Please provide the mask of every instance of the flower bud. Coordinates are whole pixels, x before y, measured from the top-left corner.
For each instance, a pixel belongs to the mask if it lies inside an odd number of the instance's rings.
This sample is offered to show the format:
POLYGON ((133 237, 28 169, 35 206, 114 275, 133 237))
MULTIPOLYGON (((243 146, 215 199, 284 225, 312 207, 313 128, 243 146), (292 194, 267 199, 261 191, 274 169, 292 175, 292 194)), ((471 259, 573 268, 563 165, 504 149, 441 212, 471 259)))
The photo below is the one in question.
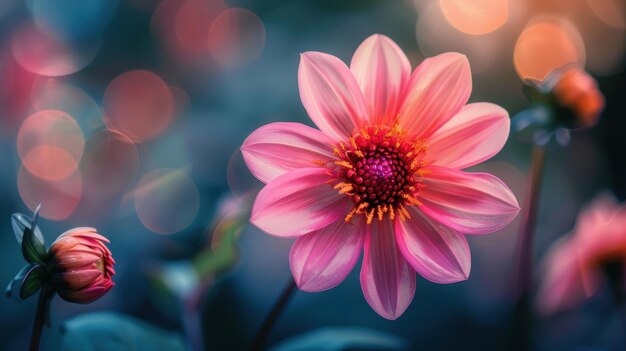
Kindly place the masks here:
POLYGON ((577 128, 583 128, 595 125, 604 106, 604 97, 598 89, 596 82, 589 74, 579 67, 573 66, 569 66, 559 71, 552 92, 555 99, 560 106, 570 112, 573 119, 573 126, 577 128))
POLYGON ((59 236, 49 249, 50 258, 49 265, 51 276, 51 282, 61 298, 68 301, 78 303, 89 303, 95 301, 111 289, 114 285, 112 278, 115 272, 113 267, 115 263, 110 251, 105 245, 109 240, 97 233, 95 229, 94 228, 73 228, 59 236))

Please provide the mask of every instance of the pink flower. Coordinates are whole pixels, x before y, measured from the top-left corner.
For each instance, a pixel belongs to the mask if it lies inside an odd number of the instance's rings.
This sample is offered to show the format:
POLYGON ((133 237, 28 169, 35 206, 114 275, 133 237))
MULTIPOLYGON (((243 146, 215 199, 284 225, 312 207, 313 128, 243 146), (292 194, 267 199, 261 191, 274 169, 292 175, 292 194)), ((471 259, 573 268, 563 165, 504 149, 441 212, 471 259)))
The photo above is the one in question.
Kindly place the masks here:
POLYGON ((111 289, 114 285, 112 278, 115 272, 113 267, 115 263, 110 251, 104 244, 110 242, 92 228, 76 228, 68 231, 58 237, 49 249, 51 278, 53 286, 61 298, 71 302, 82 303, 89 303, 98 299, 111 289))
POLYGON ((456 53, 448 53, 426 59, 412 74, 409 61, 398 45, 384 35, 373 35, 364 41, 355 52, 349 69, 339 58, 324 53, 310 52, 302 54, 299 69, 299 90, 304 107, 319 130, 297 123, 273 123, 255 130, 242 145, 242 153, 251 172, 266 185, 259 193, 253 206, 251 222, 269 234, 281 237, 298 237, 290 253, 291 270, 300 289, 313 292, 329 289, 339 284, 350 272, 364 250, 360 279, 363 292, 369 305, 384 318, 395 319, 405 311, 415 294, 416 272, 435 283, 451 283, 467 279, 471 264, 469 247, 464 234, 484 234, 499 230, 511 221, 519 211, 518 203, 509 188, 495 176, 483 173, 468 173, 461 170, 489 159, 501 149, 507 140, 510 124, 506 110, 489 103, 466 104, 471 92, 471 75, 467 57, 456 53))
MULTIPOLYGON (((618 264, 621 271, 612 272, 624 275, 623 266, 626 262, 626 208, 618 205, 613 198, 605 195, 594 200, 590 207, 582 211, 578 218, 576 225, 572 233, 557 242, 546 255, 543 265, 544 276, 538 294, 538 306, 540 311, 545 314, 549 314, 574 307, 590 297, 600 289, 612 273, 610 270, 618 264)), ((626 277, 613 277, 624 284, 626 277)), ((621 287, 622 292, 626 287, 621 287)))

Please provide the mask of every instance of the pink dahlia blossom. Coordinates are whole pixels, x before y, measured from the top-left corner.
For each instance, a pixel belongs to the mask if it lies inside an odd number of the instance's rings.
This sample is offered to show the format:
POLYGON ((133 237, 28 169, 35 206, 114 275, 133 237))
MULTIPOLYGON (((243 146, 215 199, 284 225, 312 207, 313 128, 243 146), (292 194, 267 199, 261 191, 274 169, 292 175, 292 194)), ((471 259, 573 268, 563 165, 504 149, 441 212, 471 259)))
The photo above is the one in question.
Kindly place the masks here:
POLYGON ((322 291, 338 285, 350 272, 364 250, 360 278, 363 292, 369 305, 384 318, 395 319, 405 311, 415 294, 416 272, 435 283, 451 283, 467 279, 470 269, 470 253, 465 234, 484 234, 499 230, 512 220, 520 209, 510 189, 496 177, 483 173, 469 173, 461 170, 491 158, 506 143, 510 125, 507 112, 499 106, 487 103, 466 104, 472 90, 470 68, 466 57, 456 53, 448 53, 426 59, 412 74, 409 61, 398 45, 384 35, 372 35, 359 46, 349 67, 336 57, 320 52, 302 53, 299 69, 299 86, 302 102, 310 117, 319 130, 297 123, 273 123, 255 130, 242 145, 242 153, 251 172, 266 185, 259 193, 253 206, 251 222, 269 234, 281 237, 298 237, 290 253, 291 270, 299 288, 305 291, 322 291))
POLYGON ((92 228, 76 228, 68 231, 58 237, 49 249, 51 278, 53 286, 60 297, 68 301, 78 303, 89 303, 98 299, 110 290, 114 285, 112 277, 115 273, 113 266, 115 262, 105 243, 110 243, 106 238, 99 234, 92 228))
MULTIPOLYGON (((589 208, 583 210, 579 216, 575 227, 572 233, 560 240, 550 249, 543 264, 544 275, 538 294, 538 307, 542 313, 549 314, 574 307, 593 295, 606 283, 608 278, 622 284, 626 282, 624 266, 626 262, 626 207, 620 207, 611 196, 603 196, 596 199, 589 208), (619 277, 611 277, 617 273, 619 277)), ((622 285, 619 289, 623 293, 626 287, 622 285)))

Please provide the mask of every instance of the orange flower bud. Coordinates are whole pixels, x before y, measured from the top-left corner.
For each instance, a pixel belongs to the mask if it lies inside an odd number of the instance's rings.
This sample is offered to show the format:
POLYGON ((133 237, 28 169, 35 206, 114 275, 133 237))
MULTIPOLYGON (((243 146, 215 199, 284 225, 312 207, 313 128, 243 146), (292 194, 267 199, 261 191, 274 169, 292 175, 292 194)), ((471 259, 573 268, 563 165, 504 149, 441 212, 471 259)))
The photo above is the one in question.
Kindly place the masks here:
POLYGON ((558 79, 553 87, 552 92, 558 104, 572 112, 574 119, 574 123, 575 127, 589 127, 595 125, 604 106, 604 97, 598 89, 596 82, 589 74, 579 67, 574 66, 570 66, 558 71, 558 79))
POLYGON ((105 243, 109 243, 108 239, 97 233, 94 228, 73 228, 58 237, 49 249, 50 261, 51 282, 61 298, 71 302, 80 303, 89 303, 95 301, 111 289, 114 285, 111 277, 115 274, 114 267, 115 262, 105 243))

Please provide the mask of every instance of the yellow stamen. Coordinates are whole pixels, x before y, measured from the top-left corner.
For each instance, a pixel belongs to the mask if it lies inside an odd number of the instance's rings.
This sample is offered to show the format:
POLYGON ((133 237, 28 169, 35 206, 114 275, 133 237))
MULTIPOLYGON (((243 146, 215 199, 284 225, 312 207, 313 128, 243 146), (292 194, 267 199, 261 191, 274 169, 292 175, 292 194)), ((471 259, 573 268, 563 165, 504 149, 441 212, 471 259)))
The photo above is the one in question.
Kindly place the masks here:
POLYGON ((349 169, 353 169, 353 167, 349 162, 345 161, 335 161, 334 163, 339 166, 349 169))
POLYGON ((373 220, 375 210, 373 207, 370 212, 367 215, 367 224, 371 224, 373 220))
POLYGON ((353 208, 344 219, 346 223, 347 221, 349 224, 352 218, 356 212, 357 211, 356 208, 353 208))
POLYGON ((410 219, 410 215, 406 209, 402 205, 398 205, 398 208, 399 214, 402 220, 410 219))
POLYGON ((378 204, 377 209, 378 220, 381 221, 383 220, 383 210, 381 205, 379 205, 378 204))
POLYGON ((359 213, 364 213, 364 210, 370 205, 367 203, 361 203, 357 209, 356 213, 361 214, 359 213))
POLYGON ((408 205, 416 205, 420 206, 423 204, 413 196, 410 194, 408 194, 406 193, 401 196, 410 204, 408 205))

